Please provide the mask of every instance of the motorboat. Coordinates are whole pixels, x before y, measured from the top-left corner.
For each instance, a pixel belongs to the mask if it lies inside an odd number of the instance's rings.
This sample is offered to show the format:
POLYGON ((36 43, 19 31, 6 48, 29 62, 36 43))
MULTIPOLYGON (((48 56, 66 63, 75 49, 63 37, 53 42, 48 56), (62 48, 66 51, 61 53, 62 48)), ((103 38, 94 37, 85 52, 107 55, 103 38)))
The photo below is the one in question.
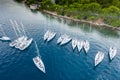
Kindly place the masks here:
POLYGON ((100 51, 98 51, 95 57, 95 66, 96 66, 101 63, 104 58, 104 53, 100 51))
POLYGON ((117 52, 117 49, 114 47, 110 47, 109 52, 109 56, 111 61, 115 56, 117 52))
POLYGON ((80 52, 83 47, 83 41, 82 40, 78 40, 77 45, 78 51, 80 52))
POLYGON ((83 46, 86 53, 89 51, 90 47, 89 41, 85 40, 84 39, 83 46))

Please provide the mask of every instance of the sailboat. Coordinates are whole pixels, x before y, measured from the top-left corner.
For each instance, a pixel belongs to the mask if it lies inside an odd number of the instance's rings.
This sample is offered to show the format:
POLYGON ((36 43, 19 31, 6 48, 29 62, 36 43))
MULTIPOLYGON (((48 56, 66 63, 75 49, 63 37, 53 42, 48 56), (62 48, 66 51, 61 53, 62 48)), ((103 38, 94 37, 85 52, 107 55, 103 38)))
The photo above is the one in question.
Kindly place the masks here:
POLYGON ((56 35, 56 32, 50 32, 49 36, 47 40, 48 42, 52 40, 56 35))
MULTIPOLYGON (((22 39, 18 41, 17 45, 15 47, 21 50, 25 50, 28 46, 29 48, 29 46, 32 42, 33 39, 32 38, 28 39, 27 35, 26 37, 25 31, 23 27, 23 24, 21 22, 21 26, 22 32, 20 32, 19 28, 18 31, 19 29, 19 33, 25 33, 20 37, 22 37, 22 39)), ((15 26, 19 27, 17 25, 15 26)), ((15 23, 17 24, 17 22, 15 23)))
POLYGON ((20 39, 17 40, 17 45, 16 43, 15 48, 18 48, 18 50, 20 46, 23 42, 27 41, 27 37, 23 36, 21 36, 20 39))
POLYGON ((23 24, 21 22, 21 26, 23 30, 22 30, 24 34, 23 37, 24 37, 23 40, 20 41, 21 44, 20 44, 18 48, 21 50, 24 50, 29 47, 33 40, 33 38, 28 39, 28 38, 25 33, 25 31, 23 27, 23 24))
POLYGON ((76 48, 78 41, 77 39, 72 39, 72 46, 73 50, 76 48))
MULTIPOLYGON (((10 18, 10 22, 15 33, 18 38, 18 34, 15 28, 15 26, 12 20, 10 18)), ((13 47, 17 44, 17 40, 15 40, 11 42, 10 41, 9 46, 13 47)))
POLYGON ((27 40, 27 37, 24 35, 22 35, 23 28, 21 26, 22 31, 21 32, 19 28, 18 28, 20 25, 19 26, 16 20, 14 22, 16 26, 14 27, 16 27, 18 31, 20 36, 17 40, 17 45, 16 43, 15 48, 18 48, 19 50, 19 47, 23 42, 27 40))
POLYGON ((62 35, 57 39, 57 44, 60 44, 63 40, 65 35, 66 34, 62 35))
POLYGON ((17 37, 18 37, 20 38, 18 38, 15 40, 9 43, 9 46, 14 47, 17 43, 19 40, 23 39, 23 37, 20 37, 19 36, 15 28, 15 24, 10 18, 10 22, 15 33, 17 37))
POLYGON ((3 32, 3 35, 0 39, 0 40, 5 41, 10 41, 11 39, 7 36, 2 27, 2 24, 0 24, 1 31, 3 32))
POLYGON ((35 46, 37 51, 36 51, 38 55, 39 56, 34 57, 33 60, 34 63, 38 69, 39 69, 44 73, 46 73, 44 64, 40 56, 38 47, 36 41, 35 42, 35 46))
POLYGON ((33 40, 31 37, 29 40, 23 41, 23 43, 21 43, 21 45, 19 47, 20 50, 24 50, 28 47, 29 47, 33 40))
POLYGON ((12 20, 9 21, 11 22, 12 26, 18 38, 9 44, 11 47, 14 47, 15 46, 15 48, 20 49, 20 50, 25 50, 27 47, 29 47, 29 46, 32 42, 33 39, 32 38, 28 39, 28 37, 26 36, 24 28, 23 28, 23 24, 21 23, 20 27, 21 26, 22 31, 20 31, 20 29, 18 28, 19 25, 18 24, 17 21, 15 21, 14 22, 12 20), (15 29, 16 26, 16 29, 15 29), (17 31, 16 30, 17 29, 17 31), (18 33, 17 32, 18 31, 18 33), (19 35, 18 35, 19 34, 19 35))
POLYGON ((53 32, 49 30, 47 30, 47 31, 44 35, 44 41, 48 40, 46 41, 48 42, 50 41, 55 37, 56 33, 57 32, 53 32))
POLYGON ((109 52, 109 56, 111 61, 115 56, 117 52, 117 49, 114 47, 110 47, 109 52))
POLYGON ((95 66, 96 66, 101 63, 104 58, 104 53, 100 51, 99 50, 95 57, 95 66))
POLYGON ((78 40, 77 45, 78 51, 80 52, 83 47, 83 41, 82 40, 78 40))
POLYGON ((25 39, 24 36, 22 36, 13 41, 9 43, 9 46, 13 47, 16 46, 14 47, 19 48, 17 47, 19 43, 20 43, 25 39))
POLYGON ((44 35, 44 41, 48 39, 50 31, 48 29, 44 35))
POLYGON ((71 39, 69 35, 65 34, 62 36, 62 40, 60 44, 61 45, 62 45, 66 44, 71 41, 71 39))
POLYGON ((85 40, 84 39, 83 46, 86 53, 87 53, 90 48, 90 46, 89 41, 85 40))

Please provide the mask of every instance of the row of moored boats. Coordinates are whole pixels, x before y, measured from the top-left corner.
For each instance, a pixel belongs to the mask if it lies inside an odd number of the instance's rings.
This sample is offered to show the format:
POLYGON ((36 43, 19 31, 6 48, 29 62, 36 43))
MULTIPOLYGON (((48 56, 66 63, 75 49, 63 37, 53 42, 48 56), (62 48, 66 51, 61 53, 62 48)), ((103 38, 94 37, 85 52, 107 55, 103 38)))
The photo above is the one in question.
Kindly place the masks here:
MULTIPOLYGON (((66 44, 72 40, 72 45, 73 51, 77 46, 79 53, 81 50, 83 46, 86 52, 87 53, 90 47, 89 41, 86 40, 82 41, 84 40, 73 39, 68 35, 66 34, 64 34, 60 36, 57 40, 57 44, 61 45, 61 46, 66 44)), ((45 32, 47 33, 44 34, 44 40, 48 42, 50 41, 55 37, 56 33, 57 32, 53 32, 49 30, 45 32)))
MULTIPOLYGON (((84 40, 72 39, 69 35, 65 34, 61 35, 57 40, 57 44, 62 45, 64 45, 71 41, 72 45, 71 43, 73 50, 77 47, 78 51, 80 52, 83 47, 85 51, 87 54, 90 48, 90 44, 88 40, 84 40)), ((101 63, 104 58, 104 53, 100 51, 98 51, 95 57, 95 66, 96 66, 100 63, 101 63)), ((44 40, 47 40, 48 41, 47 39, 49 39, 49 41, 51 40, 55 37, 56 33, 57 32, 53 32, 49 30, 45 32, 47 33, 44 34, 44 40)), ((117 49, 114 47, 110 47, 109 52, 109 57, 111 61, 115 56, 117 52, 117 49)))
MULTIPOLYGON (((2 27, 1 28, 2 24, 1 26, 0 24, 1 30, 2 31, 4 35, 1 38, 0 36, 0 40, 5 41, 11 41, 9 44, 9 46, 14 47, 20 50, 24 50, 28 47, 29 47, 33 40, 34 39, 30 38, 27 37, 22 23, 21 23, 18 25, 17 21, 10 20, 11 23, 15 33, 16 33, 17 39, 16 39, 13 41, 12 42, 11 40, 5 33, 2 27), (25 34, 20 34, 23 33, 25 34)), ((90 44, 88 40, 79 40, 74 38, 73 40, 69 35, 65 34, 62 35, 57 39, 57 44, 62 46, 63 45, 64 45, 70 42, 71 40, 73 51, 76 47, 77 48, 79 52, 80 52, 83 47, 84 49, 87 54, 90 48, 90 44)), ((33 58, 33 61, 37 68, 38 68, 43 72, 45 73, 46 71, 45 72, 45 67, 43 62, 39 53, 39 51, 36 41, 34 41, 36 49, 37 55, 37 56, 33 58)), ((55 38, 56 34, 57 33, 49 30, 44 34, 44 41, 47 41, 48 42, 55 38)), ((96 66, 100 63, 101 63, 104 58, 104 53, 100 51, 98 51, 95 57, 95 66, 96 66)), ((117 52, 117 49, 114 47, 110 47, 109 52, 109 56, 111 61, 115 56, 117 52)))

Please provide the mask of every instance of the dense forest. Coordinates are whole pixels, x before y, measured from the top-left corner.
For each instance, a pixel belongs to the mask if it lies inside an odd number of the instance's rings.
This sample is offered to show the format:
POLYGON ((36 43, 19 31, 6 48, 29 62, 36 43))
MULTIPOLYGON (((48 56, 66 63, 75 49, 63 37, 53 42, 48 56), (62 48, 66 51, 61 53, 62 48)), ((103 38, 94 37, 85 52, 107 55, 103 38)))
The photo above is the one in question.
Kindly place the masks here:
POLYGON ((57 14, 65 16, 63 15, 65 15, 69 17, 72 17, 76 19, 81 19, 94 21, 98 19, 98 18, 102 18, 104 22, 105 23, 111 25, 115 27, 120 27, 120 0, 16 0, 19 1, 26 1, 26 4, 30 5, 31 4, 36 4, 40 5, 39 9, 44 10, 42 9, 52 11, 57 13, 57 14))

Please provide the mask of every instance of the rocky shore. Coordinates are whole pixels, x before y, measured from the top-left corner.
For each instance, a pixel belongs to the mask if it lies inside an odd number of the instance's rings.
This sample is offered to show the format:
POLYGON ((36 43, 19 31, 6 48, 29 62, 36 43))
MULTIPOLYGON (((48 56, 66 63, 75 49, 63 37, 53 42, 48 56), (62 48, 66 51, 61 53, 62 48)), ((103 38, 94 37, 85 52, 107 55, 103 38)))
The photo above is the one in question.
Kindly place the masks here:
POLYGON ((71 20, 78 22, 81 22, 90 24, 96 26, 101 26, 110 28, 115 29, 120 31, 120 27, 116 27, 103 23, 105 22, 93 21, 95 22, 91 21, 87 21, 85 20, 75 19, 70 17, 59 15, 58 15, 54 12, 49 11, 45 10, 43 10, 43 12, 51 15, 54 16, 66 19, 71 20))

